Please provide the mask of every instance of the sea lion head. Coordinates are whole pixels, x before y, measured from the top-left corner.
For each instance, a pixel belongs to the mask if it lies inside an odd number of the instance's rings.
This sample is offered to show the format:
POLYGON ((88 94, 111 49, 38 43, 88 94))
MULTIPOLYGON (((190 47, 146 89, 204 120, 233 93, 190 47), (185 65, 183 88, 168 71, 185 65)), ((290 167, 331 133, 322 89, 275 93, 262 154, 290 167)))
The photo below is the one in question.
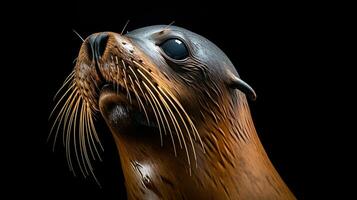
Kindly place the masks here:
POLYGON ((203 127, 214 126, 227 117, 238 101, 245 101, 244 93, 255 100, 255 93, 250 86, 240 79, 234 66, 226 55, 214 44, 204 37, 185 29, 179 27, 158 25, 138 29, 123 35, 112 32, 104 32, 92 34, 84 40, 79 53, 74 70, 65 82, 69 89, 65 93, 58 104, 63 104, 54 125, 64 125, 64 140, 68 150, 72 148, 76 149, 76 157, 83 171, 93 171, 90 165, 91 155, 95 157, 99 142, 94 123, 97 113, 101 113, 115 138, 118 142, 122 165, 135 166, 137 161, 147 156, 147 152, 164 152, 154 156, 152 162, 168 162, 169 154, 177 156, 179 164, 188 163, 190 167, 193 162, 197 162, 197 148, 204 153, 205 146, 201 139, 206 132, 202 131, 203 127), (80 145, 74 146, 70 145, 70 139, 79 141, 80 145))
POLYGON ((132 31, 124 35, 111 32, 104 32, 91 35, 84 41, 77 60, 75 77, 78 89, 85 100, 90 102, 93 110, 100 108, 102 114, 108 122, 118 122, 125 114, 125 107, 135 104, 136 108, 145 107, 150 113, 150 105, 146 105, 151 98, 151 94, 157 98, 152 99, 153 108, 156 103, 161 104, 161 100, 166 100, 167 105, 180 104, 175 106, 190 116, 200 112, 202 106, 199 101, 211 99, 219 102, 220 93, 231 93, 232 89, 238 88, 254 99, 256 94, 249 86, 240 79, 236 70, 226 55, 214 44, 205 38, 188 30, 174 26, 150 26, 132 31), (116 119, 112 112, 113 104, 108 102, 112 100, 121 101, 124 109, 120 109, 122 116, 116 119), (167 99, 171 99, 172 103, 167 99))

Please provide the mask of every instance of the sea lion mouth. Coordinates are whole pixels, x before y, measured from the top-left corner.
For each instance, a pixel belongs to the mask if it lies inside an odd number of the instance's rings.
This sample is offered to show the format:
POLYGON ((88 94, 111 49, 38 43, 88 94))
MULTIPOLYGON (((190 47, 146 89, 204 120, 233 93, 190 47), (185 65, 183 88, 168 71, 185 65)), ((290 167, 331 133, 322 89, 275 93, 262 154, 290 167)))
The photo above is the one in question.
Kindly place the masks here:
POLYGON ((131 99, 127 97, 136 95, 133 91, 128 91, 123 87, 119 85, 114 87, 112 84, 105 84, 102 88, 100 92, 99 100, 99 104, 100 112, 107 122, 110 127, 120 131, 124 133, 129 131, 126 130, 131 130, 136 127, 145 128, 157 128, 157 125, 149 121, 146 115, 150 115, 150 112, 146 113, 140 108, 138 100, 134 98, 131 99))
POLYGON ((82 62, 89 66, 94 66, 94 72, 99 78, 95 81, 98 85, 96 93, 98 94, 93 101, 97 101, 99 110, 109 126, 112 130, 123 130, 127 132, 135 127, 148 128, 156 128, 157 126, 149 121, 150 113, 144 107, 147 103, 145 95, 140 85, 140 80, 138 76, 136 67, 134 63, 136 59, 134 57, 133 52, 133 48, 128 39, 108 33, 103 33, 99 34, 95 34, 87 39, 84 45, 86 59, 82 59, 82 62))

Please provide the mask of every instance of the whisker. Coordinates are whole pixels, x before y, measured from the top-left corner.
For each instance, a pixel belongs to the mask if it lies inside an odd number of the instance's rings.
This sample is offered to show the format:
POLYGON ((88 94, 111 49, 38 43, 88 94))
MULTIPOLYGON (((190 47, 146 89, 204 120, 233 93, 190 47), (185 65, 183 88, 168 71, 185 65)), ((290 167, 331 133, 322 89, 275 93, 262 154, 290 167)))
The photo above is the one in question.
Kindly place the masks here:
MULTIPOLYGON (((117 72, 117 77, 116 75, 117 80, 121 79, 120 78, 120 71, 121 71, 118 65, 119 64, 115 64, 115 68, 117 72)), ((119 93, 119 82, 118 84, 119 81, 117 81, 116 85, 115 83, 116 87, 116 92, 119 93)))
MULTIPOLYGON (((62 129, 62 137, 66 158, 70 171, 76 176, 76 170, 73 160, 75 160, 78 167, 84 177, 86 177, 91 174, 100 187, 100 184, 95 176, 91 160, 101 159, 97 146, 98 145, 103 152, 103 147, 98 137, 98 134, 95 129, 93 119, 95 115, 94 111, 100 110, 96 106, 89 103, 81 95, 74 78, 75 76, 75 71, 72 71, 66 78, 54 97, 54 101, 61 92, 61 96, 57 101, 49 116, 49 120, 53 120, 49 135, 46 141, 48 141, 54 136, 52 149, 54 150, 57 143, 57 138, 62 129)), ((90 78, 97 89, 99 89, 94 77, 91 74, 90 78)), ((96 97, 97 93, 93 93, 91 97, 96 97)))
POLYGON ((75 83, 73 83, 66 91, 58 101, 52 110, 49 116, 49 120, 50 119, 60 103, 61 103, 64 98, 68 93, 70 91, 75 87, 75 83))
MULTIPOLYGON (((180 112, 174 104, 170 99, 169 97, 170 97, 174 100, 181 110, 186 116, 186 119, 190 122, 188 123, 192 123, 192 122, 186 112, 182 107, 181 105, 178 101, 173 95, 169 93, 167 97, 169 101, 175 109, 179 115, 187 131, 191 145, 193 152, 194 158, 196 165, 196 167, 198 167, 197 158, 193 141, 191 136, 190 131, 189 131, 185 121, 181 115, 180 112)), ((158 88, 166 97, 166 93, 159 87, 158 88)), ((204 148, 203 144, 202 142, 202 147, 204 148)), ((194 131, 197 129, 193 129, 194 131)), ((195 134, 195 132, 192 133, 195 134)), ((199 135, 198 136, 200 139, 199 135)), ((193 125, 192 127, 194 127, 193 125)), ((191 171, 190 172, 191 174, 191 171)))
MULTIPOLYGON (((174 95, 169 92, 168 92, 171 97, 179 107, 181 111, 182 111, 189 123, 194 134, 196 134, 202 147, 203 151, 204 153, 205 151, 204 146, 202 141, 196 128, 194 124, 189 116, 185 110, 182 106, 181 104, 174 95)), ((160 91, 161 89, 163 93, 166 91, 164 91, 159 87, 160 91)))
MULTIPOLYGON (((76 105, 78 105, 79 101, 78 99, 75 104, 75 105, 72 110, 70 109, 67 110, 66 113, 64 127, 64 132, 63 136, 65 139, 66 140, 65 145, 65 149, 67 161, 68 164, 70 169, 74 174, 75 176, 75 171, 73 165, 72 166, 72 161, 70 151, 71 149, 70 144, 71 138, 71 134, 70 134, 73 127, 72 128, 73 118, 73 114, 75 113, 76 105), (68 116, 69 112, 70 113, 69 117, 68 126, 65 124, 67 120, 66 120, 68 116)), ((70 108, 72 108, 71 106, 70 108)), ((79 97, 78 98, 79 100, 79 97)))
POLYGON ((95 156, 92 147, 92 143, 90 142, 94 140, 89 140, 93 137, 91 137, 91 132, 89 128, 88 130, 88 125, 87 112, 87 108, 85 103, 82 104, 82 109, 81 113, 83 122, 82 123, 82 129, 85 134, 86 141, 88 145, 89 149, 90 152, 93 160, 95 160, 95 156))
MULTIPOLYGON (((159 100, 156 98, 154 94, 148 86, 143 82, 144 85, 147 89, 152 97, 153 101, 154 99, 155 106, 159 108, 159 116, 161 120, 162 124, 164 128, 165 135, 167 135, 166 127, 168 128, 169 130, 170 135, 174 148, 175 156, 177 155, 176 152, 176 146, 173 137, 171 129, 167 119, 164 111, 163 110, 159 100), (164 122, 162 118, 162 116, 164 117, 166 124, 166 126, 165 126, 164 122), (162 115, 160 114, 162 113, 162 115), (161 110, 161 113, 160 112, 161 110)), ((178 132, 176 128, 176 126, 171 115, 173 114, 168 111, 169 114, 174 126, 175 126, 176 133, 178 132)), ((159 94, 159 97, 163 103, 167 103, 166 102, 159 94)), ((182 148, 182 146, 180 138, 178 136, 179 143, 181 148, 182 148)), ((166 109, 169 110, 169 108, 165 106, 166 109)), ((149 80, 146 76, 145 79, 149 80)), ((151 82, 150 85, 153 85, 151 82)))
POLYGON ((94 83, 95 86, 98 91, 100 90, 100 89, 97 83, 92 76, 93 75, 88 76, 91 78, 91 82, 94 83))
POLYGON ((84 40, 76 30, 72 29, 72 30, 82 41, 83 43, 84 41, 84 40))
MULTIPOLYGON (((88 172, 86 168, 85 160, 84 156, 84 152, 83 139, 82 120, 83 114, 82 116, 83 102, 83 98, 80 104, 81 105, 79 109, 79 118, 78 135, 78 139, 79 149, 81 160, 81 162, 80 162, 77 160, 80 165, 83 163, 83 166, 85 170, 87 176, 88 174, 88 172)), ((77 112, 76 115, 77 117, 77 112)), ((75 138, 75 135, 74 136, 75 138)))
MULTIPOLYGON (((92 117, 88 118, 90 119, 90 124, 92 128, 93 133, 94 131, 94 136, 96 140, 96 141, 99 145, 102 151, 104 151, 103 145, 102 144, 100 140, 99 139, 98 134, 96 130, 94 124, 93 119, 92 117)), ((99 159, 101 160, 100 156, 99 159)))
MULTIPOLYGON (((77 143, 76 135, 78 135, 76 129, 77 131, 76 127, 78 115, 77 115, 81 98, 76 103, 71 114, 70 120, 69 127, 73 127, 67 130, 67 137, 71 138, 71 133, 73 136, 73 141, 75 154, 78 165, 83 176, 86 177, 88 173, 86 171, 88 170, 84 169, 83 168, 81 162, 79 158, 77 143), (71 129, 74 131, 72 132, 71 131, 71 129)), ((70 155, 70 151, 67 153, 70 155)), ((69 145, 71 144, 69 143, 68 143, 69 145)), ((79 144, 81 145, 80 142, 79 144)), ((68 149, 70 150, 70 148, 68 149)))
MULTIPOLYGON (((196 160, 196 168, 197 166, 197 158, 194 145, 191 136, 190 131, 189 131, 185 121, 186 121, 187 120, 190 125, 194 135, 195 137, 195 133, 197 135, 199 139, 203 149, 204 149, 204 147, 201 138, 200 138, 197 130, 194 125, 192 121, 177 99, 170 93, 167 94, 166 92, 159 87, 157 88, 161 91, 157 93, 159 94, 163 94, 170 103, 175 109, 179 115, 179 116, 183 123, 187 131, 191 145, 193 151, 194 157, 195 162, 196 160), (182 117, 181 112, 185 115, 186 120, 182 117), (175 102, 180 109, 180 110, 176 107, 175 102), (175 103, 172 102, 171 99, 172 98, 175 103)), ((140 64, 135 61, 133 61, 136 65, 148 73, 148 71, 140 64)), ((186 152, 188 156, 188 162, 190 166, 190 161, 189 156, 187 150, 186 151, 186 152)), ((145 76, 139 69, 138 71, 144 78, 145 76)), ((154 89, 156 89, 155 86, 154 89)))
POLYGON ((63 106, 52 125, 49 136, 48 136, 47 140, 48 142, 53 132, 54 127, 55 127, 57 123, 57 126, 56 133, 54 137, 53 147, 53 151, 54 151, 57 138, 59 131, 60 125, 65 122, 63 122, 63 118, 65 117, 65 112, 66 114, 68 109, 69 111, 71 107, 70 104, 70 100, 72 100, 72 101, 77 98, 78 94, 78 93, 75 89, 71 94, 66 102, 63 106), (59 122, 58 120, 59 118, 59 122))
MULTIPOLYGON (((185 138, 184 139, 183 133, 179 124, 177 120, 170 107, 166 102, 159 92, 154 88, 161 97, 162 102, 164 102, 168 111, 172 117, 171 117, 178 128, 179 130, 180 135, 182 138, 183 144, 186 154, 189 167, 189 172, 191 176, 191 162, 189 153, 185 138)), ((185 122, 181 116, 179 111, 177 109, 174 104, 173 105, 169 98, 164 94, 165 98, 166 97, 177 112, 178 113, 181 120, 185 126, 187 130, 187 126, 185 124, 185 122)), ((192 145, 192 148, 195 160, 196 160, 195 148, 194 147, 191 139, 190 136, 189 132, 187 132, 192 145)), ((180 138, 178 135, 178 139, 180 138)))
POLYGON ((132 84, 132 87, 131 87, 136 97, 136 98, 139 103, 139 108, 142 108, 146 117, 148 124, 149 122, 149 118, 144 105, 142 102, 140 97, 134 86, 134 83, 130 75, 129 74, 129 78, 132 84))
MULTIPOLYGON (((139 83, 139 81, 140 81, 135 72, 132 68, 131 66, 128 66, 134 76, 136 80, 135 82, 137 85, 142 94, 144 94, 144 93, 139 83)), ((139 95, 136 95, 139 97, 140 105, 141 103, 143 108, 148 124, 150 124, 148 115, 147 114, 146 110, 141 100, 139 95)), ((132 81, 133 88, 134 90, 134 84, 132 81)), ((145 99, 147 102, 146 98, 145 99)))
MULTIPOLYGON (((80 123, 80 127, 79 129, 81 133, 79 134, 80 138, 79 137, 80 143, 80 148, 82 160, 83 163, 85 163, 84 166, 87 167, 89 172, 93 171, 93 169, 90 160, 88 156, 88 153, 86 141, 87 135, 86 137, 86 132, 84 132, 84 123, 83 121, 84 115, 83 111, 84 107, 84 101, 83 99, 81 106, 80 116, 80 120, 79 125, 80 123)), ((87 175, 89 175, 88 171, 87 173, 87 175)))
POLYGON ((57 96, 66 85, 72 80, 73 80, 74 75, 74 71, 72 71, 66 78, 63 83, 59 90, 57 91, 53 98, 53 102, 57 97, 57 96))
POLYGON ((120 34, 121 35, 122 35, 130 21, 131 20, 127 20, 120 34))
POLYGON ((162 147, 163 143, 163 140, 162 135, 160 122, 158 116, 158 112, 159 112, 155 106, 154 108, 153 100, 149 98, 150 97, 146 95, 148 94, 145 94, 146 98, 150 101, 148 101, 151 107, 155 117, 159 130, 160 138, 160 143, 162 147))
POLYGON ((124 62, 123 61, 124 64, 123 65, 124 69, 122 69, 124 77, 123 81, 124 79, 124 82, 125 88, 127 92, 127 98, 129 99, 130 103, 131 104, 132 104, 131 97, 127 84, 127 75, 125 71, 126 70, 126 66, 124 62))
MULTIPOLYGON (((62 107, 60 111, 54 121, 48 137, 50 137, 53 130, 54 125, 58 122, 57 121, 63 110, 67 105, 70 100, 75 92, 77 91, 75 90, 74 89, 67 99, 65 103, 62 107)), ((66 91, 66 92, 60 100, 56 105, 52 111, 49 118, 50 119, 55 111, 62 100, 72 88, 70 88, 70 89, 66 91)))
MULTIPOLYGON (((88 141, 88 135, 87 137, 88 132, 85 131, 85 115, 84 111, 85 107, 84 100, 82 103, 81 116, 82 114, 82 126, 81 124, 82 134, 79 135, 83 137, 81 137, 80 140, 82 143, 81 155, 82 153, 86 162, 85 165, 88 169, 89 172, 92 172, 93 170, 92 164, 89 158, 88 153, 87 145, 86 141, 88 141)), ((86 174, 89 175, 89 174, 90 173, 86 174)), ((88 144, 89 146, 89 143, 88 144)))
POLYGON ((69 124, 69 119, 71 112, 73 109, 73 104, 75 104, 75 102, 80 101, 80 96, 79 92, 76 92, 75 98, 71 99, 73 100, 68 99, 70 103, 69 102, 68 107, 64 116, 63 131, 63 143, 65 146, 65 139, 66 133, 65 135, 66 128, 68 128, 67 124, 69 124))
MULTIPOLYGON (((187 151, 187 155, 188 153, 185 141, 183 135, 183 134, 179 125, 175 117, 172 112, 173 117, 169 117, 172 119, 177 135, 179 132, 183 139, 185 150, 187 151), (176 127, 176 125, 179 130, 178 132, 176 128, 176 127)), ((161 96, 160 93, 151 82, 145 75, 145 74, 138 69, 137 70, 141 75, 151 86, 157 93, 160 97, 161 96)), ((135 61, 133 61, 135 64, 144 70, 148 73, 149 73, 146 69, 135 61)), ((179 137, 178 135, 179 142, 181 147, 182 147, 181 142, 179 137)), ((166 110, 170 111, 172 110, 168 109, 166 110)), ((161 97, 160 99, 162 100, 163 98, 161 97)), ((169 108, 169 106, 165 106, 168 108, 169 108)), ((190 160, 189 163, 190 165, 190 160)), ((163 102, 165 102, 164 100, 163 102)), ((143 83, 144 85, 144 82, 143 83)))
MULTIPOLYGON (((159 119, 160 117, 160 122, 158 122, 158 123, 162 122, 161 123, 162 124, 165 131, 165 135, 166 135, 166 131, 164 123, 162 119, 161 114, 158 107, 156 101, 157 103, 157 100, 155 96, 147 85, 143 82, 143 83, 150 95, 152 100, 153 100, 153 102, 158 113, 159 119)), ((162 131, 161 133, 160 123, 159 125, 160 138, 161 146, 163 146, 162 131)), ((174 151, 176 152, 176 150, 174 151)), ((174 154, 176 155, 176 153, 174 154)))
MULTIPOLYGON (((87 123, 88 128, 87 126, 87 128, 90 133, 89 135, 91 140, 91 142, 93 146, 97 156, 100 161, 102 161, 101 158, 101 157, 98 151, 96 146, 98 146, 94 143, 93 134, 94 134, 90 124, 90 120, 91 116, 90 113, 89 108, 90 107, 86 106, 87 123)), ((95 160, 95 157, 92 158, 95 160)))
POLYGON ((175 23, 175 21, 173 21, 165 27, 164 30, 168 29, 171 25, 175 23))
MULTIPOLYGON (((170 115, 171 120, 172 119, 174 126, 174 127, 176 131, 176 133, 177 135, 180 130, 181 134, 182 133, 180 128, 177 122, 175 125, 174 121, 175 122, 175 120, 173 120, 172 116, 170 115), (179 130, 178 132, 177 129, 179 130)), ((172 141, 175 154, 176 157, 177 155, 176 147, 173 136, 171 130, 170 132, 170 136, 172 141)), ((152 97, 155 98, 155 96, 151 90, 149 86, 146 86, 148 85, 144 82, 142 82, 143 84, 147 89, 147 90, 152 97)), ((170 110, 168 108, 168 110, 170 114, 170 110)), ((157 99, 156 100, 157 102, 157 99)), ((181 143, 180 144, 181 146, 181 143)))

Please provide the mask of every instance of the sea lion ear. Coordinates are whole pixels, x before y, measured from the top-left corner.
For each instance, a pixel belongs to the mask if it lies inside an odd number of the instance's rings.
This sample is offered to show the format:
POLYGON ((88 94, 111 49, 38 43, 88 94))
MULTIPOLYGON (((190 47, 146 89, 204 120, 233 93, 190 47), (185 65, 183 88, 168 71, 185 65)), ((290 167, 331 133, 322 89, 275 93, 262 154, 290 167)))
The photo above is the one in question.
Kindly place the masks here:
POLYGON ((252 100, 256 100, 257 96, 255 92, 251 86, 250 86, 245 82, 238 77, 233 75, 231 79, 230 87, 233 88, 238 89, 244 93, 252 100))

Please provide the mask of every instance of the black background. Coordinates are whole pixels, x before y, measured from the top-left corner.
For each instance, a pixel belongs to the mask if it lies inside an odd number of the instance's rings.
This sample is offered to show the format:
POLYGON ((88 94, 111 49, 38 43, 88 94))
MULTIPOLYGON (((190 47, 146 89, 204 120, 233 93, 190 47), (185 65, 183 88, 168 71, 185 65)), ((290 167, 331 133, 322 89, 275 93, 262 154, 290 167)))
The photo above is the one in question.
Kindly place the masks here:
POLYGON ((16 124, 10 126, 25 137, 15 134, 16 148, 11 146, 13 153, 7 159, 8 163, 20 163, 9 167, 16 171, 9 184, 17 188, 24 186, 24 193, 41 198, 63 198, 115 199, 119 196, 125 196, 122 176, 119 171, 120 166, 114 144, 102 121, 98 121, 105 147, 104 162, 96 164, 96 172, 103 187, 99 188, 93 180, 73 176, 67 167, 63 149, 57 148, 55 152, 51 152, 51 144, 46 143, 50 125, 47 119, 54 104, 52 98, 74 66, 73 62, 82 42, 71 30, 75 29, 83 38, 95 32, 106 31, 120 32, 128 19, 130 22, 125 30, 130 31, 140 27, 158 24, 168 24, 175 21, 174 25, 183 27, 204 36, 220 47, 228 56, 235 65, 241 77, 253 87, 259 96, 256 102, 249 102, 255 124, 260 138, 272 162, 286 183, 298 199, 308 199, 326 189, 319 190, 318 186, 324 184, 326 179, 332 179, 333 173, 326 173, 321 161, 328 156, 338 156, 327 152, 325 140, 334 129, 329 120, 335 120, 334 109, 326 99, 326 95, 334 96, 334 85, 326 86, 326 74, 333 71, 321 61, 321 50, 330 46, 324 42, 327 36, 319 30, 327 24, 328 16, 319 12, 321 8, 310 5, 286 4, 270 4, 248 5, 223 3, 192 5, 188 2, 177 2, 170 5, 152 2, 145 5, 139 2, 126 3, 118 2, 77 3, 44 5, 39 5, 38 9, 30 9, 20 20, 26 24, 14 26, 19 36, 8 41, 18 41, 14 49, 22 49, 11 61, 17 64, 15 70, 21 70, 21 79, 12 82, 11 94, 18 95, 18 90, 13 89, 19 84, 26 88, 16 100, 17 109, 9 114, 8 118, 16 120, 16 124), (25 59, 27 64, 22 64, 25 59))

